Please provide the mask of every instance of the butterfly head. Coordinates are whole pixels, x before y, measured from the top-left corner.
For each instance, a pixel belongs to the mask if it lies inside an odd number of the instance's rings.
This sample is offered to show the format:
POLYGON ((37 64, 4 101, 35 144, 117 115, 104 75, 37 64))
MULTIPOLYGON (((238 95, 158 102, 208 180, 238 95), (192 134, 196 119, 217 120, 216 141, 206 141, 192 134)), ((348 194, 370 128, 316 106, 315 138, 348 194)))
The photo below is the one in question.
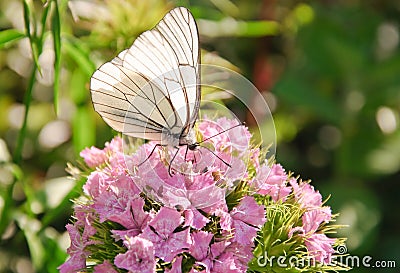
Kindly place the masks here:
POLYGON ((179 146, 189 145, 187 146, 192 150, 194 150, 194 148, 191 148, 197 146, 196 135, 196 134, 192 127, 191 129, 186 132, 187 131, 183 131, 180 135, 179 138, 179 146))

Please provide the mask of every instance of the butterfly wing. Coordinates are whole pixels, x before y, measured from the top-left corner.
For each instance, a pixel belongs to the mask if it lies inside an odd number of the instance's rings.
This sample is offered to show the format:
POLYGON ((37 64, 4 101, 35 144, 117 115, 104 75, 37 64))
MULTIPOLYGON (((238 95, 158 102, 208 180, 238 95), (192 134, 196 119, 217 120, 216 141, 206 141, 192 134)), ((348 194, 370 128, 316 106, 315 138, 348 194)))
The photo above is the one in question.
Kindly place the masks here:
POLYGON ((200 80, 199 62, 200 58, 200 52, 197 26, 194 19, 189 10, 183 7, 179 7, 172 10, 160 21, 154 29, 145 32, 137 38, 131 48, 119 54, 124 66, 130 69, 141 72, 150 77, 153 82, 157 84, 171 101, 180 120, 182 121, 183 126, 192 126, 197 118, 201 94, 199 86, 200 80))
POLYGON ((93 74, 91 81, 91 91, 94 108, 112 128, 131 136, 144 138, 152 140, 160 140, 162 132, 166 130, 174 134, 185 135, 193 125, 197 118, 200 100, 199 43, 197 27, 193 17, 187 9, 180 7, 172 10, 159 22, 155 28, 141 34, 130 48, 122 52, 110 62, 103 65, 93 74))
POLYGON ((129 136, 138 137, 153 140, 161 141, 161 135, 164 128, 173 128, 180 121, 176 119, 176 115, 168 114, 174 112, 173 105, 159 88, 150 82, 148 78, 142 74, 125 68, 112 61, 101 66, 93 75, 91 79, 92 100, 95 109, 112 128, 129 136))

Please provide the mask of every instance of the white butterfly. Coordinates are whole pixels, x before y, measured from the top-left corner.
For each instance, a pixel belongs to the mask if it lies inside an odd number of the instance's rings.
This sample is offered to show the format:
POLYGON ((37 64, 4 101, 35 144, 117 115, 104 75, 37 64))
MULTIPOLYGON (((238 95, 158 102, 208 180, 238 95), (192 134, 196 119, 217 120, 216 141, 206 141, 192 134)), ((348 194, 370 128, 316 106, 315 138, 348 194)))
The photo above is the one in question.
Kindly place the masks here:
POLYGON ((190 11, 183 7, 179 7, 172 10, 151 30, 144 32, 136 39, 131 47, 123 51, 111 61, 102 65, 91 77, 90 88, 94 107, 107 124, 117 131, 129 136, 157 141, 159 145, 177 147, 185 145, 192 150, 197 146, 192 128, 198 116, 201 95, 200 90, 200 73, 199 69, 200 57, 198 32, 196 23, 190 11))

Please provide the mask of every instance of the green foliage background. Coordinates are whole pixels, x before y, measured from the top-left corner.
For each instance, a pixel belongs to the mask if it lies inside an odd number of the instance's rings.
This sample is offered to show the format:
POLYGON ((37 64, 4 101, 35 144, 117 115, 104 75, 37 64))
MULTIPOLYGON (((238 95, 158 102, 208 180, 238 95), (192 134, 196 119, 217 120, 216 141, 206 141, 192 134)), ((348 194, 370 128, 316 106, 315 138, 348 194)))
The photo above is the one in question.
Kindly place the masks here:
MULTIPOLYGON (((183 5, 189 7, 198 20, 203 48, 212 51, 233 64, 258 87, 269 103, 273 112, 278 138, 277 159, 285 168, 312 180, 314 186, 322 192, 335 212, 339 212, 338 224, 349 224, 341 236, 348 237, 347 247, 351 255, 371 255, 374 260, 394 260, 400 268, 400 224, 399 213, 400 153, 400 53, 399 40, 400 6, 396 0, 374 1, 284 1, 252 0, 244 1, 214 0, 194 1, 132 0, 126 1, 0 0, 0 272, 57 272, 56 267, 66 259, 65 250, 69 243, 64 228, 71 213, 71 199, 79 195, 81 184, 68 179, 64 170, 67 162, 75 162, 82 148, 92 145, 103 146, 114 134, 92 109, 88 87, 90 76, 99 65, 130 45, 137 35, 153 26, 172 6, 183 5)), ((371 268, 359 267, 352 272, 370 272, 371 268)), ((252 121, 242 112, 241 117, 253 126, 252 121)), ((380 272, 395 272, 399 270, 385 268, 380 272)))

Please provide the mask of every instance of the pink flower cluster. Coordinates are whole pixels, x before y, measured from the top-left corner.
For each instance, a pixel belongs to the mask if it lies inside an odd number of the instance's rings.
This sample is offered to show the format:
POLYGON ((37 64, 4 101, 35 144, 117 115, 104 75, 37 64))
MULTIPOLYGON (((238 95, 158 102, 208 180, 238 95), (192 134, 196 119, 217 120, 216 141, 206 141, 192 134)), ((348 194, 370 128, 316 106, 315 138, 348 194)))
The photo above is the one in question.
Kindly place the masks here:
POLYGON ((317 231, 321 223, 329 221, 331 216, 330 209, 322 207, 322 196, 306 183, 298 183, 296 179, 290 178, 279 164, 271 165, 259 161, 260 149, 250 147, 250 133, 244 125, 227 130, 237 125, 237 121, 221 118, 215 122, 203 121, 198 125, 200 139, 208 139, 193 152, 181 146, 180 150, 157 147, 153 152, 154 144, 150 142, 139 147, 133 155, 124 153, 123 140, 117 136, 101 150, 94 147, 85 149, 81 154, 87 166, 92 169, 83 188, 86 201, 81 200, 74 208, 74 222, 66 226, 71 239, 71 244, 67 251, 70 257, 59 269, 61 273, 77 272, 88 268, 96 273, 130 272, 151 273, 160 268, 169 273, 181 273, 184 267, 186 272, 223 272, 238 273, 247 271, 249 262, 253 259, 254 240, 265 221, 265 207, 257 203, 252 194, 268 195, 275 202, 285 202, 290 196, 305 209, 302 219, 303 226, 291 229, 289 236, 298 236, 303 239, 308 250, 319 261, 328 261, 332 253, 334 240, 317 231), (239 182, 245 182, 250 190, 232 203, 227 204, 228 194, 234 191, 239 182), (112 249, 104 253, 94 250, 104 248, 108 243, 112 249), (113 228, 101 230, 108 222, 113 228), (255 169, 255 175, 249 172, 255 169))
MULTIPOLYGON (((168 152, 158 147, 152 155, 153 143, 142 145, 134 155, 126 155, 123 151, 123 140, 117 136, 102 150, 93 147, 86 149, 80 153, 88 167, 95 168, 89 175, 83 189, 89 202, 75 206, 75 223, 66 225, 71 239, 71 245, 68 249, 69 259, 59 268, 62 273, 79 271, 87 267, 87 261, 95 256, 88 249, 104 242, 92 239, 98 230, 96 222, 103 223, 111 221, 120 225, 119 229, 110 230, 112 238, 117 242, 121 242, 124 250, 116 254, 113 260, 105 260, 93 267, 93 272, 118 272, 122 269, 132 272, 155 272, 157 263, 170 263, 165 272, 181 272, 182 260, 189 255, 193 258, 192 272, 246 272, 247 264, 252 258, 253 241, 259 229, 266 220, 264 206, 258 205, 252 196, 244 196, 233 208, 229 209, 225 199, 226 190, 238 181, 248 176, 246 164, 250 134, 244 125, 210 139, 214 149, 199 147, 198 151, 187 153, 183 147, 172 162, 168 160, 168 152), (143 193, 162 204, 158 210, 147 206, 143 193), (168 164, 174 164, 174 175, 169 175, 168 164), (230 163, 229 168, 224 161, 230 163)), ((235 125, 233 121, 222 119, 215 123, 204 122, 199 125, 203 140, 235 125)))
POLYGON ((318 232, 320 225, 324 223, 328 223, 332 218, 331 207, 323 206, 321 194, 317 191, 308 183, 302 183, 298 184, 296 180, 292 179, 290 183, 293 188, 295 199, 305 211, 302 217, 302 226, 293 228, 289 233, 291 237, 295 232, 299 232, 299 235, 304 238, 306 246, 311 256, 315 258, 316 261, 321 263, 330 264, 332 260, 332 254, 336 251, 333 249, 333 245, 337 239, 327 237, 324 233, 318 232))
POLYGON ((332 218, 331 207, 323 206, 322 197, 320 193, 313 188, 309 183, 303 182, 299 182, 294 178, 287 175, 281 165, 275 163, 271 168, 265 164, 259 168, 256 176, 250 183, 258 194, 269 195, 275 201, 286 201, 290 193, 292 193, 295 201, 304 211, 302 218, 302 226, 295 227, 290 230, 288 234, 290 238, 295 233, 303 239, 310 256, 318 262, 327 264, 331 263, 332 254, 336 251, 332 248, 337 239, 329 238, 323 233, 318 231, 319 227, 324 223, 328 223, 332 218))

